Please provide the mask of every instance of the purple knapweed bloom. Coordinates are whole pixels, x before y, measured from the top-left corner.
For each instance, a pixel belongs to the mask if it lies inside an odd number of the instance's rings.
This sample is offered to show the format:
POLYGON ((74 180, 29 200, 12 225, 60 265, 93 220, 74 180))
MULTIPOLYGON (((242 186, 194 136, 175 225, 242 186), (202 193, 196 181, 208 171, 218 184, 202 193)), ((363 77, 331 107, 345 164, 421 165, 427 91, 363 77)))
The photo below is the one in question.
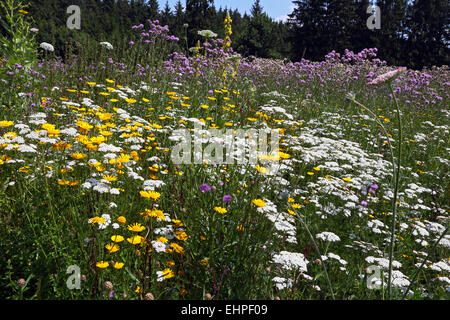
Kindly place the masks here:
POLYGON ((209 185, 205 183, 200 186, 200 191, 203 192, 207 192, 211 191, 211 186, 209 186, 209 185))
POLYGON ((231 195, 225 195, 222 200, 223 200, 223 202, 227 203, 232 202, 232 198, 231 195))

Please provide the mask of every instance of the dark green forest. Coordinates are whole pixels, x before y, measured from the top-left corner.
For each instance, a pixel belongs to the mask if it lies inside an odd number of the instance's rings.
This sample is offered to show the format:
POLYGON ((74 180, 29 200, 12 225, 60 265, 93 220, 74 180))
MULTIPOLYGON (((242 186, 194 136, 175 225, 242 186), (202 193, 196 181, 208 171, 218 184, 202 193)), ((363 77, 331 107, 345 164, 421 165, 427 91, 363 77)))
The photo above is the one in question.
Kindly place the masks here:
POLYGON ((113 44, 125 44, 132 40, 132 26, 143 23, 149 19, 158 20, 161 25, 168 25, 171 34, 179 38, 178 45, 180 51, 186 51, 189 47, 193 47, 199 39, 198 31, 208 29, 218 34, 219 39, 224 37, 223 21, 228 10, 233 21, 232 26, 233 33, 231 37, 233 49, 244 56, 251 56, 299 61, 303 58, 310 60, 322 60, 327 53, 334 51, 343 53, 347 49, 358 53, 365 48, 377 48, 379 58, 391 65, 400 65, 418 69, 428 66, 449 64, 450 42, 449 18, 450 0, 378 0, 376 4, 380 9, 381 29, 368 29, 367 21, 372 14, 367 10, 373 1, 365 0, 336 0, 330 1, 308 0, 293 0, 294 9, 286 22, 277 22, 268 16, 259 0, 255 0, 249 14, 242 14, 235 9, 216 7, 213 0, 180 0, 173 8, 167 3, 161 8, 155 0, 32 0, 28 9, 38 30, 37 41, 53 43, 58 56, 64 57, 69 50, 76 53, 76 44, 88 41, 107 41, 113 44), (78 5, 81 10, 81 30, 71 30, 65 25, 69 16, 66 9, 71 5, 78 5))

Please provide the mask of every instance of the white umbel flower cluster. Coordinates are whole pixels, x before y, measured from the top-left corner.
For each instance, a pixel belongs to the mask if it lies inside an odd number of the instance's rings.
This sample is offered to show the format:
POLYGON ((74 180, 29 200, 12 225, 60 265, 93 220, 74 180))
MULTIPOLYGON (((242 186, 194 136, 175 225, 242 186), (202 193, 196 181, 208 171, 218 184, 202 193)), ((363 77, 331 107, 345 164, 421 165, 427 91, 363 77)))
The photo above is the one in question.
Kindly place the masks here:
POLYGON ((43 42, 40 44, 40 48, 41 48, 47 51, 54 52, 54 48, 53 45, 50 44, 45 42, 43 42))
POLYGON ((302 272, 307 272, 307 267, 308 259, 307 261, 303 254, 294 252, 281 251, 280 253, 277 253, 273 255, 273 263, 280 264, 282 269, 289 270, 294 270, 302 272))
POLYGON ((108 42, 100 42, 100 45, 104 47, 108 50, 112 50, 113 48, 112 44, 108 42))
POLYGON ((324 241, 331 242, 336 242, 340 241, 340 238, 335 234, 331 232, 322 232, 318 234, 317 233, 316 238, 320 239, 324 241))

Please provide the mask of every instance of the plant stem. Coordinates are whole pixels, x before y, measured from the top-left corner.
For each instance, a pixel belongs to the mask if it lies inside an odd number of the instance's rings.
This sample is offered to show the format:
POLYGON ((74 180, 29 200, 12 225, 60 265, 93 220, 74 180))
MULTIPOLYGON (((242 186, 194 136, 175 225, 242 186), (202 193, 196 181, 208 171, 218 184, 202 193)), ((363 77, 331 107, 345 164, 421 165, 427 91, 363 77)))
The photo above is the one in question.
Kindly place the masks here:
POLYGON ((400 170, 402 146, 402 124, 400 114, 399 106, 394 92, 391 83, 389 86, 391 90, 396 107, 397 114, 398 128, 398 143, 397 166, 394 172, 395 180, 394 190, 393 209, 393 214, 391 228, 390 232, 391 232, 389 251, 389 268, 388 277, 387 296, 389 300, 391 297, 391 283, 393 255, 394 248, 395 230, 396 223, 397 217, 397 204, 398 190, 400 175, 400 170))
POLYGON ((325 261, 322 260, 322 256, 315 240, 308 227, 302 218, 297 214, 295 217, 300 221, 307 231, 308 234, 318 254, 324 268, 324 270, 328 285, 329 286, 333 301, 335 298, 331 283, 325 264, 325 261))
MULTIPOLYGON (((361 107, 365 110, 370 113, 377 123, 382 129, 386 137, 391 155, 392 164, 393 168, 393 171, 395 171, 395 160, 392 146, 389 139, 389 135, 388 135, 387 131, 383 125, 378 119, 378 118, 372 111, 362 104, 355 100, 353 100, 354 103, 361 107)), ((392 184, 394 182, 394 178, 396 178, 393 176, 392 184)))

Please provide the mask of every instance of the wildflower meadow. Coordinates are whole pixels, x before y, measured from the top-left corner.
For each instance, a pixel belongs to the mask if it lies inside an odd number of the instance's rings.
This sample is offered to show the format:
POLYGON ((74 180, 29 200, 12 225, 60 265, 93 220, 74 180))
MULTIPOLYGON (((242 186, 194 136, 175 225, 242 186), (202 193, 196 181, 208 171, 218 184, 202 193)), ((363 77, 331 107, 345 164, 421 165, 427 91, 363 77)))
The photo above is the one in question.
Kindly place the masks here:
POLYGON ((450 283, 449 184, 449 117, 450 71, 447 65, 416 70, 390 65, 377 57, 378 49, 369 47, 359 52, 331 52, 320 61, 292 61, 240 56, 232 45, 233 21, 228 13, 223 23, 222 39, 216 29, 198 32, 203 41, 185 51, 178 50, 181 40, 156 19, 129 26, 135 36, 120 41, 79 43, 64 60, 55 55, 55 42, 37 43, 29 14, 17 1, 7 0, 1 6, 11 9, 5 20, 10 32, 0 43, 0 299, 115 300, 366 300, 376 299, 439 300, 449 298, 450 283))

